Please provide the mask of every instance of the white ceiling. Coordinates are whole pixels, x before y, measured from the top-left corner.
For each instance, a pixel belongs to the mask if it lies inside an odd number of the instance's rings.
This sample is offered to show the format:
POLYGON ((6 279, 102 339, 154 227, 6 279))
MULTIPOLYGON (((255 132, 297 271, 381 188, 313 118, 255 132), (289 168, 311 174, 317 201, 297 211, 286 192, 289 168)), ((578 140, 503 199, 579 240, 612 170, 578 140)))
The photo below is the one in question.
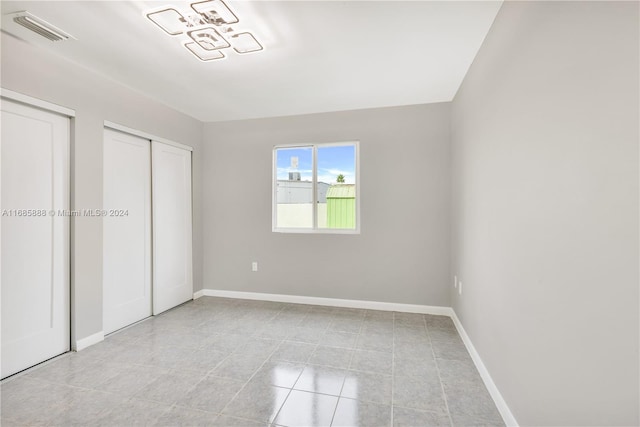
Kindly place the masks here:
POLYGON ((26 10, 75 36, 78 40, 53 43, 37 35, 29 40, 202 121, 220 121, 450 101, 454 96, 485 37, 501 5, 498 1, 226 1, 240 19, 238 29, 250 29, 265 47, 265 51, 241 56, 230 52, 224 60, 201 63, 174 38, 167 35, 143 16, 144 11, 166 5, 189 8, 189 2, 177 0, 156 1, 2 1, 2 14, 26 10))

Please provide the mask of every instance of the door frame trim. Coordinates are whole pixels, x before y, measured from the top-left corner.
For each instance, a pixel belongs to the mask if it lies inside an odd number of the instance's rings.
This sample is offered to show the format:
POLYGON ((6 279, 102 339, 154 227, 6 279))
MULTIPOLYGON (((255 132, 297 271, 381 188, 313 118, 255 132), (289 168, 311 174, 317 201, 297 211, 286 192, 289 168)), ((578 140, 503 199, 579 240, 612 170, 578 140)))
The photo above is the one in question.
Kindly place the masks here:
POLYGON ((131 135, 140 137, 151 141, 155 141, 159 142, 193 152, 193 147, 173 141, 164 138, 158 137, 152 134, 139 130, 122 125, 110 121, 104 120, 104 127, 123 132, 131 135))
POLYGON ((76 116, 75 110, 46 101, 33 97, 10 90, 4 88, 0 88, 0 97, 15 101, 24 104, 56 113, 72 118, 76 116))

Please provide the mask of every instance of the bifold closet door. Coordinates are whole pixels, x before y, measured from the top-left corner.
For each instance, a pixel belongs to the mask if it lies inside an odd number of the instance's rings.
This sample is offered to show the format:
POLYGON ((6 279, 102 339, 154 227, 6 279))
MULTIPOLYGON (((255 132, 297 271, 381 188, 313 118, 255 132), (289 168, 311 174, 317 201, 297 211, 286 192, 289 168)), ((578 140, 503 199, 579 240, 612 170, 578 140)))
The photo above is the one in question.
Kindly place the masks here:
POLYGON ((192 200, 191 177, 191 151, 154 141, 152 141, 152 189, 153 211, 153 272, 154 282, 153 313, 158 314, 193 298, 192 259, 192 200))
POLYGON ((103 219, 103 328, 105 333, 109 333, 152 315, 151 220, 151 141, 107 128, 104 132, 104 160, 103 205, 106 215, 103 219))
POLYGON ((70 121, 67 117, 3 99, 1 103, 1 131, 0 146, 1 168, 1 262, 2 266, 1 279, 1 377, 3 378, 70 350, 69 216, 64 213, 69 210, 69 173, 70 121))

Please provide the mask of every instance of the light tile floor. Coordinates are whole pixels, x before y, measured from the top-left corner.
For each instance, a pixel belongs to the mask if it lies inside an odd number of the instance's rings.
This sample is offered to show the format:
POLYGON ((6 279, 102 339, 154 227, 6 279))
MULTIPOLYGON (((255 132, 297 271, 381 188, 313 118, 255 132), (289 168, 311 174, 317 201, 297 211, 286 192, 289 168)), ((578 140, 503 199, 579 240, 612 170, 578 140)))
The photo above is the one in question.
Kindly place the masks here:
POLYGON ((439 426, 504 425, 450 318, 439 316, 203 297, 106 337, 105 341, 78 353, 69 353, 4 381, 1 386, 1 422, 3 426, 27 425, 70 426, 131 426, 135 425, 184 426, 439 426))

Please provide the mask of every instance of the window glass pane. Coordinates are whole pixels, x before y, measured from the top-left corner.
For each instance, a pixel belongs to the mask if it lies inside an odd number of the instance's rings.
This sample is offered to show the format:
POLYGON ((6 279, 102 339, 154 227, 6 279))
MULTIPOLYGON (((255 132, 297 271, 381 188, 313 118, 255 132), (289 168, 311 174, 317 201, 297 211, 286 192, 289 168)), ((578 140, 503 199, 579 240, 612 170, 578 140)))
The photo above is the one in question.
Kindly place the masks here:
POLYGON ((356 229, 356 158, 355 145, 317 146, 317 202, 318 228, 349 229, 356 229))
POLYGON ((313 182, 312 164, 313 150, 310 146, 300 148, 282 148, 276 150, 277 185, 276 190, 276 228, 313 228, 313 182))

